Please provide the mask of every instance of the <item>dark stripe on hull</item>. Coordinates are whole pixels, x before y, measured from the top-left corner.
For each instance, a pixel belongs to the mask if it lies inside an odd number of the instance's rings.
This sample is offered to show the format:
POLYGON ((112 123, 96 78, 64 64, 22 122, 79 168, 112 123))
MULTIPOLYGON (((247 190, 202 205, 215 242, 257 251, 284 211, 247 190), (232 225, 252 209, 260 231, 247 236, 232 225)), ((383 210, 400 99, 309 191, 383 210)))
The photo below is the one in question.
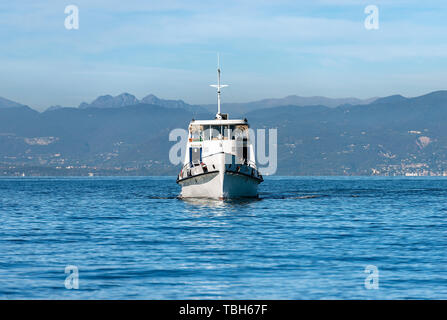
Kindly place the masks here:
POLYGON ((179 184, 183 184, 182 183, 188 180, 202 176, 204 176, 210 174, 216 173, 220 172, 217 170, 213 170, 215 171, 211 171, 204 173, 199 174, 185 178, 179 180, 178 178, 176 182, 179 184))
POLYGON ((226 173, 228 174, 235 175, 239 175, 254 179, 255 180, 259 183, 263 182, 263 179, 262 178, 258 178, 253 176, 252 175, 240 172, 232 171, 227 170, 226 173))

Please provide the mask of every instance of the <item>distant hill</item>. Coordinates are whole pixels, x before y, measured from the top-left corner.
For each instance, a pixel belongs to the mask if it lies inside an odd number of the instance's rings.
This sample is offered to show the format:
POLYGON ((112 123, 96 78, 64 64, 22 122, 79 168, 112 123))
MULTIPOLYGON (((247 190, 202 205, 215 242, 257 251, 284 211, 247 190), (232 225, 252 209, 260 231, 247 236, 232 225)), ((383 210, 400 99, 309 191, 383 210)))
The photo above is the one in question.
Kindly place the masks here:
MULTIPOLYGON (((322 105, 333 108, 342 105, 350 104, 351 105, 360 105, 369 104, 378 98, 363 99, 365 100, 354 98, 329 98, 320 96, 308 97, 303 97, 295 95, 291 95, 284 98, 272 99, 265 99, 257 101, 242 103, 223 103, 222 108, 223 112, 238 116, 242 115, 249 112, 262 109, 274 107, 295 105, 293 106, 309 106, 322 105)), ((207 105, 201 105, 211 112, 215 112, 216 107, 214 103, 207 105)))
MULTIPOLYGON (((65 169, 69 166, 86 166, 115 168, 122 166, 145 168, 152 170, 152 174, 163 174, 174 171, 172 166, 165 161, 170 147, 168 135, 171 128, 179 127, 183 128, 187 126, 193 115, 184 109, 170 109, 153 105, 138 104, 120 108, 62 108, 41 113, 28 108, 9 108, 0 110, 0 163, 12 163, 19 166, 58 167, 65 169)), ((127 174, 123 167, 123 174, 127 174)))
POLYGON ((62 106, 58 105, 54 105, 49 107, 44 111, 52 111, 63 108, 62 106))
POLYGON ((170 100, 160 99, 154 95, 150 94, 146 96, 141 100, 141 103, 148 104, 158 105, 163 107, 172 108, 182 108, 186 109, 192 106, 186 103, 182 100, 170 100))
POLYGON ((110 95, 106 95, 100 96, 93 101, 89 104, 84 102, 79 105, 79 108, 83 109, 88 108, 116 108, 121 107, 138 104, 139 103, 138 99, 134 96, 128 93, 123 93, 114 97, 110 95))
MULTIPOLYGON (((224 113, 229 113, 233 118, 242 116, 246 113, 253 111, 267 108, 291 105, 300 106, 324 105, 330 107, 335 107, 348 104, 353 105, 361 105, 373 102, 376 98, 365 99, 349 98, 330 98, 318 96, 312 97, 303 97, 292 95, 284 98, 276 99, 267 99, 244 103, 222 103, 222 109, 224 113)), ((123 93, 114 97, 110 95, 100 96, 90 103, 83 102, 78 107, 82 109, 89 108, 116 108, 139 104, 145 104, 156 105, 168 108, 181 108, 196 113, 209 112, 215 114, 217 108, 216 104, 200 105, 192 105, 187 103, 182 100, 173 100, 161 99, 151 93, 140 100, 138 100, 135 96, 128 93, 123 93)))
POLYGON ((168 108, 179 108, 183 109, 188 110, 194 113, 203 112, 207 110, 199 106, 190 105, 186 103, 182 100, 169 100, 161 99, 152 94, 147 95, 143 99, 139 100, 135 96, 128 93, 123 93, 114 97, 110 95, 101 96, 97 98, 89 104, 89 103, 84 102, 79 105, 79 109, 94 108, 117 108, 135 105, 139 104, 156 105, 168 108))
POLYGON ((21 104, 4 98, 0 97, 0 108, 11 108, 20 107, 25 106, 21 104))
MULTIPOLYGON (((407 98, 397 95, 378 99, 368 104, 354 105, 344 104, 334 107, 320 105, 302 106, 277 106, 244 113, 253 128, 278 128, 278 175, 358 175, 447 174, 447 128, 444 123, 447 116, 447 91, 437 91, 419 97, 407 98)), ((58 108, 40 113, 25 106, 0 108, 0 175, 11 175, 25 173, 29 175, 85 175, 89 173, 113 175, 153 175, 176 174, 179 169, 168 162, 168 151, 173 144, 167 137, 173 128, 186 128, 191 118, 200 119, 214 118, 214 112, 194 113, 182 106, 172 107, 139 103, 131 106, 118 107, 58 108)))
POLYGON ((377 100, 367 105, 359 105, 355 106, 345 105, 334 108, 319 106, 297 108, 293 106, 288 106, 266 109, 246 114, 252 125, 259 128, 278 127, 278 155, 279 171, 285 174, 300 175, 316 174, 321 175, 369 175, 373 174, 390 175, 415 174, 447 174, 447 129, 443 121, 447 116, 447 91, 439 91, 414 98, 405 98, 401 96, 392 96, 377 100))

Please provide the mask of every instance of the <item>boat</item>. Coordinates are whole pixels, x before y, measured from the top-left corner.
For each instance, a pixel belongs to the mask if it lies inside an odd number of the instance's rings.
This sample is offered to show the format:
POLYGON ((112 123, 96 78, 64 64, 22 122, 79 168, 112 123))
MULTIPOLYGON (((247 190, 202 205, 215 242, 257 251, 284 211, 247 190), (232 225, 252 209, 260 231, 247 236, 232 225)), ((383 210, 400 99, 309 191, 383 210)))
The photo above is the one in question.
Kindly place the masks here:
POLYGON ((247 119, 229 119, 228 114, 221 113, 221 89, 228 86, 221 84, 220 79, 221 72, 218 60, 217 75, 217 85, 210 85, 217 89, 217 113, 214 120, 192 120, 188 127, 188 137, 184 163, 176 181, 182 188, 179 198, 208 198, 221 200, 239 198, 258 198, 258 185, 263 182, 263 178, 256 165, 255 154, 249 131, 249 124, 247 119))

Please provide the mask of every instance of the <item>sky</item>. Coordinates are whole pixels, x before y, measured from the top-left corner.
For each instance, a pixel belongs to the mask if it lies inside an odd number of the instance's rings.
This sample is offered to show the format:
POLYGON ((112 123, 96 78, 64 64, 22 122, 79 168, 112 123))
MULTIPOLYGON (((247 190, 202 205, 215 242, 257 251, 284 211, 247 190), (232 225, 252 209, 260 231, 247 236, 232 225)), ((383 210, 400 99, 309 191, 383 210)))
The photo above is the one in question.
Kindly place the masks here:
POLYGON ((150 93, 165 99, 181 99, 192 104, 216 103, 216 92, 208 85, 216 82, 216 55, 220 53, 222 82, 229 85, 222 94, 222 102, 240 102, 283 97, 290 95, 365 98, 400 94, 411 97, 447 88, 447 1, 355 0, 330 0, 294 1, 288 0, 162 1, 110 0, 106 1, 84 0, 10 1, 0 0, 0 96, 42 110, 52 105, 77 106, 83 101, 90 102, 100 95, 128 92, 140 99, 150 93), (65 27, 65 7, 75 4, 79 10, 79 28, 70 30, 65 27), (378 29, 368 30, 364 24, 369 14, 364 11, 369 4, 378 7, 378 29))

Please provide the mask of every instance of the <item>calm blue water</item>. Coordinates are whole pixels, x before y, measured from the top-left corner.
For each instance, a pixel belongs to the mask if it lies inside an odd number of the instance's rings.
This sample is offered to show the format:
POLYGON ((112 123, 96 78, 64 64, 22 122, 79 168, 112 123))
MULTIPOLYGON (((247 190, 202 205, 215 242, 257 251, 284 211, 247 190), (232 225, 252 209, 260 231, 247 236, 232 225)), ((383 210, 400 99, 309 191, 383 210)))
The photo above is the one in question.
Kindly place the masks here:
POLYGON ((224 202, 216 201, 184 201, 176 199, 179 190, 173 178, 0 178, 0 299, 206 299, 342 299, 447 298, 447 178, 269 178, 260 186, 260 200, 224 202), (379 271, 379 290, 367 290, 364 286, 366 265, 375 265, 379 271), (64 269, 69 264, 79 268, 79 290, 67 290, 64 285, 66 275, 64 269))

